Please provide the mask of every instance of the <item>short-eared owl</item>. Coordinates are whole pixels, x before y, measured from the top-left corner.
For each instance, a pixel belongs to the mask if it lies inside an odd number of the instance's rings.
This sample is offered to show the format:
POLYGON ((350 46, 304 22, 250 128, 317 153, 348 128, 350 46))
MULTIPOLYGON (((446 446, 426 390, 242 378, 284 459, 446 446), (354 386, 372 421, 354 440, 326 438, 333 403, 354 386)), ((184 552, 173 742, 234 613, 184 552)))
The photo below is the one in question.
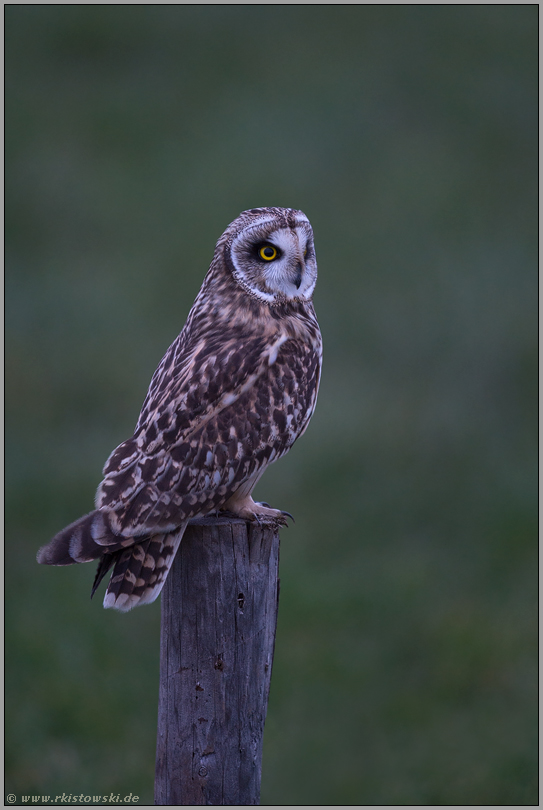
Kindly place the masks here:
POLYGON ((154 375, 133 436, 116 448, 107 460, 95 501, 96 509, 61 531, 38 554, 38 563, 60 565, 100 560, 94 588, 112 565, 113 569, 103 604, 124 611, 156 599, 161 590, 188 521, 223 509, 248 520, 285 522, 285 513, 252 500, 251 492, 268 465, 287 453, 297 438, 304 433, 315 406, 320 376, 322 343, 311 297, 318 277, 311 224, 301 211, 281 208, 261 208, 245 211, 231 223, 217 243, 213 260, 184 327, 163 358, 154 375))

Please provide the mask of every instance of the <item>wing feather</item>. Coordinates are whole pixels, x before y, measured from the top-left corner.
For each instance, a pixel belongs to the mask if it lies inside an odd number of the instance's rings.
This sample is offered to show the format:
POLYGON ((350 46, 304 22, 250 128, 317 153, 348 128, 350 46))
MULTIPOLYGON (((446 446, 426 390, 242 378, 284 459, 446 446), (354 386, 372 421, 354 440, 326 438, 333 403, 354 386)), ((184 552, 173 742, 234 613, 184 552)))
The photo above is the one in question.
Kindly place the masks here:
POLYGON ((154 375, 134 436, 114 450, 104 468, 105 477, 97 493, 97 507, 111 510, 112 525, 119 534, 129 536, 172 531, 188 519, 208 513, 226 501, 240 485, 261 468, 285 453, 305 428, 313 409, 318 383, 318 352, 306 343, 278 331, 271 339, 265 335, 248 337, 240 346, 240 339, 224 340, 221 348, 211 340, 197 343, 189 353, 171 347, 154 375))

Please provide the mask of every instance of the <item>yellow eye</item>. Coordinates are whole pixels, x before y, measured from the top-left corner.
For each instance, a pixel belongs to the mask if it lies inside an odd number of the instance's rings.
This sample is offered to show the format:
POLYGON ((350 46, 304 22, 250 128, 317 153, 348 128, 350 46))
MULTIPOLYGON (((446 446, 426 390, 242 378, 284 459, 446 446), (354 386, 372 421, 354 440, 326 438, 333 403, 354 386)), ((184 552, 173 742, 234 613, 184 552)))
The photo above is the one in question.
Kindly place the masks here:
POLYGON ((274 260, 277 256, 277 249, 270 245, 266 245, 259 249, 259 256, 266 261, 270 261, 274 260))

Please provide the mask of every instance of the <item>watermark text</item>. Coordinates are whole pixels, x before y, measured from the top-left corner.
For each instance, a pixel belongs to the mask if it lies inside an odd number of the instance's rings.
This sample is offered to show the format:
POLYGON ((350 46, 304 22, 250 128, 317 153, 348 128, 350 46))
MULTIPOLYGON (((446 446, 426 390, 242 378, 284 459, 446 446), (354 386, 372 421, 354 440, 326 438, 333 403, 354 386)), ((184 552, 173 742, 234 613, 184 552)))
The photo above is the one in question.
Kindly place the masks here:
POLYGON ((24 795, 18 796, 14 794, 7 794, 6 799, 7 804, 51 804, 87 804, 91 805, 108 804, 112 804, 129 805, 138 803, 140 797, 131 793, 122 797, 120 793, 99 794, 71 794, 63 793, 55 796, 49 795, 24 795))

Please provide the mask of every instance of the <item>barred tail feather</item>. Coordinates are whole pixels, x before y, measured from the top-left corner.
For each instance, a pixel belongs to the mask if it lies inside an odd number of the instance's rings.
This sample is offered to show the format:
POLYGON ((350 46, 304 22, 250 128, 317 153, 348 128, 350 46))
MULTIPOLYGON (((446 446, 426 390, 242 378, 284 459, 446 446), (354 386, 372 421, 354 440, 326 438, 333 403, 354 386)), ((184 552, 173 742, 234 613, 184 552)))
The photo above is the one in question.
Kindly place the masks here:
POLYGON ((114 533, 111 527, 108 511, 102 510, 95 510, 71 524, 60 532, 46 545, 39 549, 37 556, 38 563, 52 565, 67 565, 86 562, 101 558, 105 552, 114 552, 134 543, 134 539, 122 537, 114 533))
POLYGON ((91 597, 108 570, 115 565, 104 599, 104 607, 127 611, 138 605, 153 602, 160 593, 185 529, 186 524, 180 526, 175 532, 137 537, 123 537, 113 532, 107 510, 99 509, 84 516, 61 531, 46 545, 39 550, 37 556, 38 563, 58 566, 100 560, 92 590, 91 597))
POLYGON ((186 524, 172 533, 155 535, 119 553, 115 565, 103 602, 104 608, 115 608, 124 612, 131 610, 135 606, 151 603, 157 598, 161 591, 182 538, 186 524))

